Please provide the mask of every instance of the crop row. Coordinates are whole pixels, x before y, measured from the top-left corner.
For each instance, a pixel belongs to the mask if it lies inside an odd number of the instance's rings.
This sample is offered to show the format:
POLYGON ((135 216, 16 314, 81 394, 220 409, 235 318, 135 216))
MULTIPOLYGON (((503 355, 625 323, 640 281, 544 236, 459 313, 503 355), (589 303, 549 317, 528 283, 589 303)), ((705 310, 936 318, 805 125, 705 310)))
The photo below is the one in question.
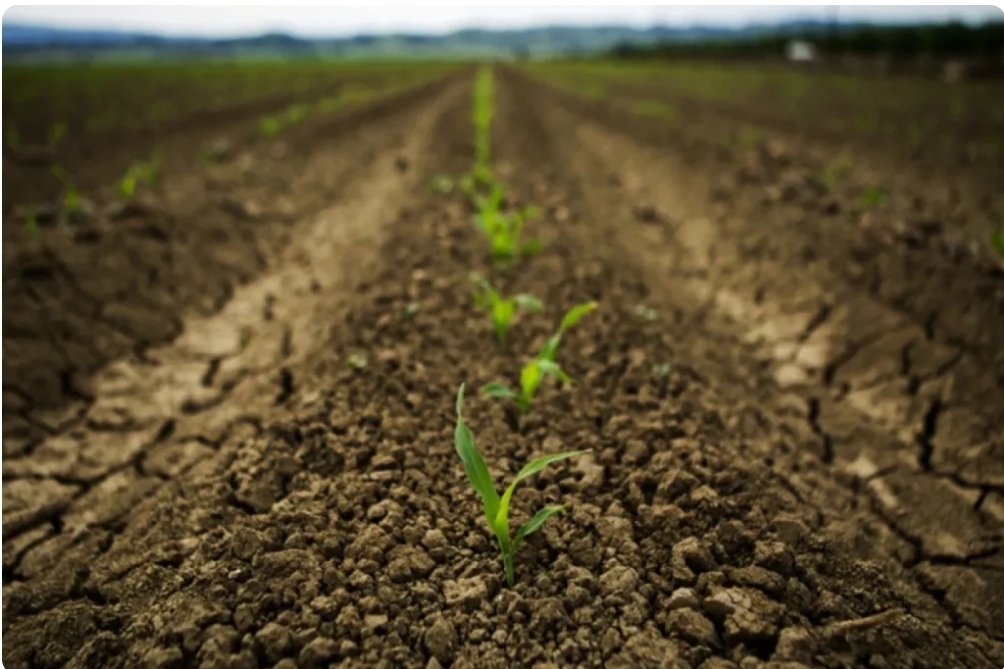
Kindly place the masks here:
MULTIPOLYGON (((474 132, 474 163, 469 173, 459 180, 460 189, 467 197, 475 226, 486 242, 491 273, 500 274, 512 269, 520 259, 528 259, 538 253, 543 246, 537 238, 523 239, 526 223, 540 215, 540 209, 532 206, 518 208, 509 206, 505 186, 493 173, 491 158, 491 127, 495 110, 493 72, 488 66, 477 71, 473 94, 472 117, 474 132)), ((471 485, 481 500, 488 527, 496 537, 500 549, 506 581, 510 587, 515 583, 514 554, 525 538, 542 527, 548 519, 563 509, 561 505, 545 505, 513 534, 509 530, 510 507, 517 484, 553 463, 579 455, 585 451, 570 451, 546 455, 531 461, 522 468, 501 495, 496 489, 484 458, 476 446, 474 435, 465 423, 462 415, 465 385, 461 384, 456 399, 455 446, 471 485)), ((528 412, 542 385, 549 379, 569 384, 573 381, 556 360, 563 335, 582 318, 598 306, 594 301, 573 306, 566 312, 554 334, 546 341, 540 350, 521 366, 517 388, 498 382, 489 383, 480 390, 483 396, 515 404, 520 416, 528 412)), ((507 334, 518 311, 539 311, 544 307, 540 299, 526 293, 505 297, 494 288, 490 279, 480 273, 473 273, 471 279, 474 286, 473 298, 475 305, 489 316, 499 347, 507 352, 507 334)))
MULTIPOLYGON (((86 205, 75 180, 58 157, 60 148, 69 135, 68 124, 59 121, 49 127, 44 145, 23 145, 15 129, 8 127, 5 138, 6 148, 29 162, 46 164, 51 175, 58 181, 61 193, 57 207, 29 206, 21 209, 20 214, 26 232, 33 235, 38 231, 39 223, 51 218, 62 225, 87 216, 86 205)), ((259 120, 257 132, 260 137, 267 139, 312 117, 325 115, 354 104, 359 104, 378 96, 391 94, 411 85, 418 85, 432 78, 431 72, 420 78, 412 77, 378 89, 355 85, 346 87, 336 95, 328 96, 313 104, 299 103, 291 105, 280 114, 266 115, 259 120)), ((142 189, 158 185, 162 156, 157 150, 151 156, 135 159, 115 185, 116 194, 125 203, 132 202, 142 189)), ((215 162, 221 158, 223 151, 216 144, 203 148, 199 157, 203 162, 215 162)))
MULTIPOLYGON (((971 159, 994 161, 1004 155, 1004 103, 989 95, 985 82, 957 85, 939 82, 892 79, 877 82, 850 75, 810 73, 759 66, 702 63, 629 65, 596 62, 526 66, 536 79, 576 96, 622 104, 640 116, 652 117, 690 137, 696 136, 707 123, 707 103, 733 106, 739 113, 720 115, 725 131, 704 132, 707 139, 747 161, 762 151, 775 123, 762 123, 766 117, 784 121, 790 128, 802 123, 829 132, 845 131, 869 138, 884 134, 898 146, 937 151, 946 156, 964 153, 971 159)), ((841 149, 829 159, 820 162, 817 173, 809 175, 810 186, 818 192, 853 200, 853 206, 862 213, 889 207, 894 195, 879 183, 862 183, 846 142, 840 141, 841 149)), ((989 233, 989 246, 1004 260, 1004 225, 999 225, 989 233)), ((868 147, 855 147, 854 152, 867 160, 868 147)))
POLYGON ((306 62, 216 62, 201 60, 188 63, 160 64, 107 64, 6 66, 3 73, 4 128, 19 127, 26 140, 38 140, 51 124, 69 120, 74 136, 113 133, 117 136, 139 129, 268 101, 278 101, 288 98, 314 98, 359 85, 382 87, 410 83, 421 77, 444 72, 448 66, 395 64, 340 63, 328 61, 306 62))

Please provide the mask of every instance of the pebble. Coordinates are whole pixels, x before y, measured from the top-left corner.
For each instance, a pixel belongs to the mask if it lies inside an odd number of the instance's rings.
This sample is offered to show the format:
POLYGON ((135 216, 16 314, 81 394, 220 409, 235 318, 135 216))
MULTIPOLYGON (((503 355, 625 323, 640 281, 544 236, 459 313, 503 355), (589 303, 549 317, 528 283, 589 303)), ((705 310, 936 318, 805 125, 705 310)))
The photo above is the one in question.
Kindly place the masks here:
POLYGON ((339 645, 333 639, 322 637, 318 637, 304 646, 299 655, 298 660, 298 665, 303 669, 319 669, 337 657, 339 650, 339 645))
POLYGON ((616 594, 627 594, 635 591, 638 586, 638 577, 636 572, 632 568, 624 566, 615 566, 604 573, 600 578, 600 584, 602 592, 607 595, 616 594))
POLYGON ((444 582, 443 587, 444 595, 447 605, 452 606, 460 605, 469 612, 477 609, 482 601, 487 599, 488 592, 486 584, 479 578, 473 577, 444 582))
POLYGON ((427 629, 424 638, 425 647, 433 657, 440 662, 451 662, 457 640, 456 630, 452 622, 444 618, 440 618, 427 629))
POLYGON ((691 609, 683 609, 670 612, 666 625, 668 632, 675 634, 685 641, 693 644, 714 647, 719 645, 718 636, 713 623, 700 613, 691 609))
POLYGON ((262 648, 266 658, 271 662, 276 662, 287 655, 291 647, 291 635, 288 629, 284 626, 274 622, 269 622, 256 633, 254 638, 262 648))
POLYGON ((666 604, 666 608, 671 611, 679 609, 697 609, 699 605, 699 601, 697 596, 693 589, 689 588, 679 588, 672 593, 666 604))

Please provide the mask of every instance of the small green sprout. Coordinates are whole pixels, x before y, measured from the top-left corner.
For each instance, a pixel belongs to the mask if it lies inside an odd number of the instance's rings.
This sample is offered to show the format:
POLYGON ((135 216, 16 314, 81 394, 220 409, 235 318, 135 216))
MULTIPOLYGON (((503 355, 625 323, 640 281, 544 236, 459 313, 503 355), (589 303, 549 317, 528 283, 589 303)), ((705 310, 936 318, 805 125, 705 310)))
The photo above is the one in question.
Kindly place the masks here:
POLYGON ((368 365, 368 357, 363 353, 352 353, 347 360, 349 366, 357 370, 362 370, 368 365))
POLYGON ((562 335, 585 315, 598 306, 594 301, 575 306, 567 312, 560 325, 557 333, 547 340, 536 358, 526 363, 520 372, 520 388, 518 392, 500 382, 487 383, 481 390, 485 395, 498 399, 515 400, 522 415, 526 413, 542 383, 546 378, 551 377, 566 383, 573 383, 572 379, 558 364, 555 360, 562 335))
MULTIPOLYGON (((493 260, 499 265, 505 265, 522 256, 532 255, 538 252, 542 246, 540 240, 534 238, 523 243, 522 234, 526 220, 540 214, 539 209, 533 206, 527 207, 511 212, 501 212, 493 204, 489 204, 475 218, 475 223, 488 239, 493 260)), ((496 190, 490 198, 488 202, 494 203, 496 190)))
POLYGON ((497 382, 486 384, 481 391, 486 395, 498 399, 516 400, 521 415, 526 413, 541 384, 546 378, 551 377, 567 383, 573 383, 572 379, 556 362, 538 357, 525 364, 520 373, 520 389, 518 393, 504 384, 497 382))
POLYGON ((289 106, 285 113, 286 122, 291 125, 299 123, 306 119, 309 109, 307 105, 302 103, 289 106))
POLYGON ((514 586, 514 554, 525 538, 542 527, 549 518, 563 510, 563 505, 550 505, 542 508, 511 537, 509 530, 509 513, 513 495, 518 483, 532 475, 541 471, 549 464, 583 454, 588 451, 570 451, 545 456, 535 459, 523 467, 500 498, 495 488, 485 460, 476 447, 473 434, 463 421, 462 413, 465 385, 461 384, 456 401, 457 421, 455 431, 455 447, 462 461, 469 480, 482 501, 488 526, 497 539, 501 550, 506 581, 509 587, 514 586))
POLYGON ((259 124, 259 133, 265 137, 272 137, 281 132, 284 127, 284 123, 282 118, 277 116, 269 116, 262 119, 259 124))
POLYGON ((118 193, 121 198, 125 200, 130 200, 134 197, 137 187, 141 183, 151 186, 155 185, 158 179, 159 165, 159 158, 156 156, 149 161, 136 161, 132 163, 124 177, 121 179, 118 185, 118 193))
POLYGON ((82 200, 80 194, 68 173, 59 162, 52 164, 51 169, 52 174, 60 181, 63 186, 63 196, 62 196, 64 212, 68 214, 74 214, 80 211, 82 204, 82 200))
POLYGON ((1002 227, 991 233, 990 241, 992 247, 1001 259, 1004 259, 1004 227, 1002 227))
POLYGON ((493 96, 493 74, 490 67, 483 67, 477 72, 473 95, 472 120, 475 130, 475 164, 474 175, 476 179, 482 176, 487 170, 490 163, 491 137, 490 130, 492 118, 494 113, 493 96))
POLYGON ((39 227, 37 215, 34 209, 29 209, 26 213, 24 219, 24 229, 27 234, 31 236, 34 236, 38 234, 39 227))
POLYGON ((474 295, 475 303, 480 309, 489 313, 499 343, 504 350, 506 346, 506 337, 509 326, 518 309, 538 311, 543 308, 542 303, 535 297, 525 294, 521 294, 508 298, 501 297, 484 277, 477 276, 473 279, 478 284, 478 289, 474 295))
POLYGON ((872 209, 885 203, 888 199, 886 192, 880 188, 872 186, 867 188, 862 194, 861 199, 861 206, 866 210, 872 209))
POLYGON ((598 303, 594 302, 586 302, 575 306, 568 310, 562 319, 557 333, 550 338, 545 344, 540 353, 541 358, 553 361, 556 355, 558 346, 562 335, 570 328, 580 321, 581 318, 598 307, 598 303))

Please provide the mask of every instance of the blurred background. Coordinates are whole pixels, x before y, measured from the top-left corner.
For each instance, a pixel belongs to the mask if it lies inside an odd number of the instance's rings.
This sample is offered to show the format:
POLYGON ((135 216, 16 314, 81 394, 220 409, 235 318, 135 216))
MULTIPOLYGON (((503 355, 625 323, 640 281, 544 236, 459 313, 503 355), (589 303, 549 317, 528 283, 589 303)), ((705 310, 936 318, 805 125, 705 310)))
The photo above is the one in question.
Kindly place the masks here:
POLYGON ((376 7, 300 8, 262 7, 17 6, 6 11, 3 21, 3 54, 9 63, 67 60, 101 61, 205 57, 220 58, 545 58, 654 51, 667 55, 780 58, 831 60, 851 56, 881 58, 889 68, 904 66, 904 61, 961 58, 972 68, 1001 69, 1001 9, 989 6, 704 6, 376 7), (811 48, 784 49, 790 40, 805 40, 811 48))

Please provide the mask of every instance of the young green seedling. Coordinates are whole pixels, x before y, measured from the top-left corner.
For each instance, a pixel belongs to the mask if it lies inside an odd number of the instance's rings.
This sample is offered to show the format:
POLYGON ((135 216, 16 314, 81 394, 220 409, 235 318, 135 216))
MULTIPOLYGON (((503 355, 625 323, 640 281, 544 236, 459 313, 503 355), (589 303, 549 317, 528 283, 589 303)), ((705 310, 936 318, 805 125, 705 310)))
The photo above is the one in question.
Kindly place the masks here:
POLYGON ((502 212, 494 206, 497 190, 493 190, 492 195, 485 201, 486 205, 475 218, 475 222, 488 239, 492 257, 497 265, 505 265, 522 256, 532 255, 540 250, 541 242, 537 239, 531 239, 525 242, 521 240, 526 219, 539 215, 539 210, 535 207, 527 207, 511 212, 502 212))
POLYGON ((865 210, 869 210, 885 203, 888 198, 887 194, 880 188, 872 186, 868 188, 862 193, 861 200, 861 205, 865 210))
POLYGON ((82 206, 82 202, 80 194, 68 173, 60 163, 54 163, 51 167, 51 172, 60 182, 63 186, 63 209, 66 214, 74 214, 78 212, 82 206))
POLYGON ((131 200, 135 194, 137 188, 140 183, 152 186, 156 184, 158 177, 158 171, 159 157, 156 156, 149 161, 135 161, 129 168, 126 174, 120 181, 118 185, 118 193, 121 198, 125 200, 131 200))
POLYGON ((991 233, 991 237, 990 239, 992 247, 1001 259, 1004 260, 1004 227, 1001 228, 991 233))
POLYGON ((489 313, 500 346, 504 349, 506 345, 506 337, 509 326, 518 309, 537 311, 541 310, 543 306, 539 299, 529 295, 521 294, 508 298, 501 297, 491 286, 485 278, 478 276, 473 279, 478 284, 478 289, 474 295, 475 303, 480 309, 489 313))
POLYGON ((499 399, 515 400, 519 408, 520 414, 525 414, 544 380, 551 377, 570 384, 573 380, 557 363, 555 359, 562 335, 565 331, 598 306, 594 301, 578 305, 569 310, 562 320, 557 333, 547 340, 536 358, 525 364, 520 373, 520 387, 519 392, 500 382, 489 383, 482 388, 482 392, 488 396, 499 399))
POLYGON ((474 89, 472 112, 472 119, 475 130, 475 166, 473 173, 475 180, 479 180, 490 172, 488 168, 490 161, 490 129, 493 113, 493 82, 492 69, 485 67, 478 71, 474 89))
POLYGON ((259 124, 259 133, 265 137, 273 137, 283 130, 284 126, 284 122, 282 118, 277 116, 269 116, 262 119, 259 124))
POLYGON ((506 489, 500 498, 496 490, 484 458, 476 448, 473 434, 463 421, 462 413, 465 385, 461 384, 456 401, 457 421, 455 431, 455 447, 462 461, 469 480, 482 501, 488 526, 497 539, 501 550, 506 581, 510 588, 514 585, 514 553, 526 537, 541 528, 548 518, 562 511, 562 505, 549 505, 541 509, 511 537, 509 530, 509 512, 514 492, 518 483, 532 475, 541 471, 549 464, 579 455, 587 451, 570 451, 540 457, 525 465, 506 489))

